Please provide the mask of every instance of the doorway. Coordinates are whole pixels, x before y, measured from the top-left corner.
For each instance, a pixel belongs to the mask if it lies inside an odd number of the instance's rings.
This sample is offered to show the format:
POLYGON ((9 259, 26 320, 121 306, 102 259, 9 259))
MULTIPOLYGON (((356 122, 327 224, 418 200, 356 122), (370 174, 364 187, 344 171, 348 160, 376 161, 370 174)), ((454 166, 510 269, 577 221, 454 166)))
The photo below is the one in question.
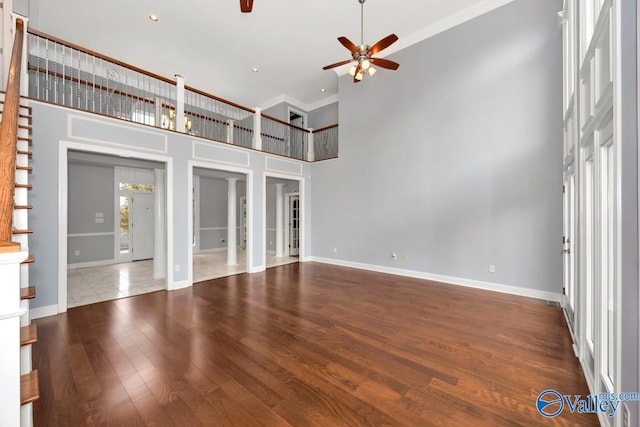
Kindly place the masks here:
POLYGON ((302 241, 302 205, 301 181, 277 176, 266 176, 265 201, 265 268, 298 262, 302 241))
POLYGON ((247 225, 247 176, 241 173, 199 166, 192 169, 193 196, 192 207, 193 211, 191 216, 193 228, 192 276, 195 283, 241 273, 248 271, 247 242, 249 238, 249 229, 247 225))
POLYGON ((156 205, 155 179, 158 172, 164 177, 165 163, 123 157, 101 153, 67 150, 64 174, 61 164, 61 180, 67 188, 66 195, 66 214, 64 231, 66 247, 63 274, 59 279, 59 305, 62 312, 71 307, 166 289, 166 266, 155 265, 163 272, 154 278, 154 242, 156 233, 166 234, 166 227, 155 230, 155 208, 166 212, 166 206, 156 205))
POLYGON ((153 184, 155 179, 154 170, 128 168, 115 166, 115 179, 118 190, 117 198, 116 228, 119 232, 116 249, 119 262, 127 262, 152 259, 154 255, 154 225, 155 217, 154 213, 155 193, 153 184))

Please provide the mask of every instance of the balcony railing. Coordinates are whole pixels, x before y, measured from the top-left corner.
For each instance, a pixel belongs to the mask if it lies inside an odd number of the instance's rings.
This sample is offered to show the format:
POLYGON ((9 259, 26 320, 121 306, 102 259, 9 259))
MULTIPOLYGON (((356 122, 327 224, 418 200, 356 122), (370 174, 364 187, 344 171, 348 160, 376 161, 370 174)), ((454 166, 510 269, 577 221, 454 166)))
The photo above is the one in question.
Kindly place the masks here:
POLYGON ((310 161, 334 158, 338 156, 337 125, 316 131, 298 127, 232 102, 184 85, 181 77, 176 76, 176 80, 168 79, 37 31, 29 29, 27 41, 29 85, 30 98, 142 124, 185 133, 200 137, 297 159, 310 161), (260 138, 256 137, 255 129, 260 127, 260 138), (314 136, 320 145, 314 145, 314 136))

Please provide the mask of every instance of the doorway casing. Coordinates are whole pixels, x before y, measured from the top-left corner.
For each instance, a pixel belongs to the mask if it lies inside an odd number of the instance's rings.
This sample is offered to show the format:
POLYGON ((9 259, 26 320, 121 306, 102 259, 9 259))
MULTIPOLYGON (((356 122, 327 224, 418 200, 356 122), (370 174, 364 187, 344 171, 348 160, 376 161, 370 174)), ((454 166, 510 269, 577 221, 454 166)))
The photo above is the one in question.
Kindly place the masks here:
POLYGON ((85 143, 78 143, 61 140, 59 144, 58 173, 59 190, 58 195, 58 294, 57 313, 63 313, 67 311, 67 257, 68 203, 68 152, 71 150, 129 158, 154 161, 165 164, 165 171, 167 179, 165 205, 167 222, 165 230, 167 243, 166 248, 167 270, 165 274, 165 288, 169 290, 173 288, 174 278, 172 270, 168 266, 173 265, 173 252, 169 249, 173 247, 173 159, 165 156, 147 153, 142 153, 110 147, 92 145, 85 143))

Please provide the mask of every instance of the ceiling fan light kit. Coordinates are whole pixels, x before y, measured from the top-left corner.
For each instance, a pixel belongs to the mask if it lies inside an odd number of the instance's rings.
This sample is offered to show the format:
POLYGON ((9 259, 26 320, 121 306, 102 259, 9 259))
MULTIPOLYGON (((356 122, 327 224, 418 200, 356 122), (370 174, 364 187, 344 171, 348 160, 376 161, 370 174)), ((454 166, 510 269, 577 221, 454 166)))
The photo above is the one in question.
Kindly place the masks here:
POLYGON ((349 70, 349 74, 354 77, 354 83, 359 83, 367 72, 371 77, 378 71, 373 65, 383 68, 393 70, 397 70, 400 65, 396 62, 380 58, 374 58, 373 56, 397 41, 398 37, 393 33, 371 46, 364 44, 364 32, 363 28, 364 16, 364 4, 366 0, 358 0, 361 6, 361 45, 357 46, 344 36, 338 37, 338 41, 351 52, 352 59, 342 61, 322 67, 324 71, 356 61, 349 70))

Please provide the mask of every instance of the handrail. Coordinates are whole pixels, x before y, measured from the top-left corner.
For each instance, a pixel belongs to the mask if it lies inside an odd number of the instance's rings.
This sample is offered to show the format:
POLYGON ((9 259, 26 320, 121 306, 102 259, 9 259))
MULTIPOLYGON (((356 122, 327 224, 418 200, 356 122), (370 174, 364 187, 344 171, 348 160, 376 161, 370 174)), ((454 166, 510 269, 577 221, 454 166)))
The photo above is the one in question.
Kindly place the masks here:
POLYGON ((24 22, 20 19, 16 19, 16 30, 7 83, 2 121, 0 125, 0 241, 10 242, 12 235, 16 156, 17 152, 17 131, 20 97, 20 80, 24 33, 24 22))
POLYGON ((111 62, 121 66, 170 84, 175 84, 175 80, 169 79, 165 77, 158 75, 137 67, 88 49, 72 43, 68 42, 32 28, 30 28, 26 31, 30 34, 41 37, 60 44, 91 55, 109 62, 111 62))
POLYGON ((313 133, 319 132, 330 129, 334 128, 339 126, 339 124, 334 124, 332 125, 326 126, 321 128, 315 129, 312 130, 313 133))
MULTIPOLYGON (((103 107, 108 112, 107 116, 171 130, 178 124, 165 109, 176 111, 176 106, 169 101, 177 99, 175 93, 177 82, 110 57, 34 29, 25 29, 29 36, 27 42, 35 41, 37 47, 33 57, 29 56, 28 72, 35 74, 35 95, 33 99, 103 115, 103 107), (84 69, 79 58, 77 66, 72 57, 84 54, 100 60, 99 73, 90 70, 87 58, 84 69), (112 77, 104 68, 103 61, 114 67, 116 77, 111 88, 112 77), (119 71, 132 74, 131 84, 119 80, 119 71), (40 65, 40 55, 44 55, 45 66, 40 65), (86 108, 82 108, 81 102, 87 102, 86 108), (65 53, 67 49, 71 49, 71 55, 65 53), (65 67, 75 72, 65 72, 65 67), (39 84, 41 77, 46 83, 39 84), (51 51, 54 57, 49 57, 51 51)), ((253 144, 252 135, 256 135, 252 125, 258 120, 255 110, 189 86, 183 86, 184 94, 183 111, 188 128, 187 133, 200 137, 250 148, 253 144), (253 123, 249 123, 247 113, 254 115, 253 123)), ((331 127, 313 130, 292 124, 287 121, 260 112, 258 117, 265 119, 260 132, 263 142, 260 151, 303 160, 308 152, 311 135, 331 127)))
POLYGON ((261 116, 268 119, 284 125, 305 132, 309 133, 312 132, 308 129, 297 126, 278 118, 262 113, 261 116))
POLYGON ((185 85, 185 90, 188 90, 200 95, 216 100, 229 105, 246 111, 251 113, 255 113, 255 110, 241 105, 217 96, 208 93, 192 87, 185 85))

